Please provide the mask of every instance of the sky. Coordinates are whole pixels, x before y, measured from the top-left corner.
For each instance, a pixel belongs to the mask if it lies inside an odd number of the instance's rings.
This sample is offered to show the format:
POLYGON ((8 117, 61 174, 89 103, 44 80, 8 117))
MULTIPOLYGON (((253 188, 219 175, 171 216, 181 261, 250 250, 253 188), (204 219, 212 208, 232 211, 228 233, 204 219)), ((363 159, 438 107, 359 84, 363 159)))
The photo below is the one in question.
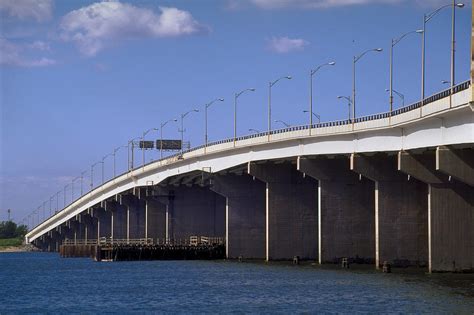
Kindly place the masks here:
MULTIPOLYGON (((247 88, 256 88, 255 92, 247 92, 238 98, 237 123, 238 135, 248 134, 250 129, 265 131, 267 127, 268 82, 289 75, 293 79, 280 81, 272 87, 272 120, 281 120, 290 125, 308 124, 308 115, 302 112, 309 107, 309 71, 332 60, 336 65, 324 67, 313 76, 313 110, 324 121, 347 119, 347 102, 337 99, 338 95, 352 95, 352 57, 372 48, 383 48, 383 52, 366 54, 357 64, 357 117, 389 110, 389 52, 392 38, 421 28, 424 15, 451 1, 445 0, 160 0, 115 1, 0 0, 0 220, 7 220, 7 209, 11 209, 13 219, 19 221, 39 207, 49 213, 50 197, 52 210, 64 207, 63 187, 67 184, 66 203, 79 196, 80 181, 76 179, 73 192, 70 183, 84 172, 84 191, 90 183, 90 166, 145 131, 193 109, 200 109, 186 116, 184 139, 196 147, 204 142, 204 105, 217 98, 225 98, 209 107, 209 141, 231 138, 233 134, 233 102, 235 93, 247 88)), ((450 78, 451 10, 447 7, 426 24, 426 96, 449 87, 441 82, 450 78)), ((403 94, 406 105, 420 100, 421 62, 421 35, 412 33, 394 47, 394 89, 403 94)), ((466 8, 456 10, 456 83, 469 80, 471 13, 471 2, 466 0, 466 8)), ((171 122, 163 128, 163 138, 179 140, 178 123, 171 122)), ((126 170, 127 150, 122 148, 116 154, 117 174, 126 170)), ((112 159, 110 155, 104 161, 105 179, 112 177, 112 159)), ((94 166, 94 184, 101 182, 101 164, 94 166)), ((160 157, 158 152, 146 151, 146 161, 160 157)), ((151 131, 146 140, 159 140, 159 132, 151 131)), ((395 96, 395 109, 401 106, 401 99, 395 96)), ((141 163, 142 154, 136 151, 137 161, 141 163)), ((274 129, 283 127, 282 123, 273 123, 274 129)))

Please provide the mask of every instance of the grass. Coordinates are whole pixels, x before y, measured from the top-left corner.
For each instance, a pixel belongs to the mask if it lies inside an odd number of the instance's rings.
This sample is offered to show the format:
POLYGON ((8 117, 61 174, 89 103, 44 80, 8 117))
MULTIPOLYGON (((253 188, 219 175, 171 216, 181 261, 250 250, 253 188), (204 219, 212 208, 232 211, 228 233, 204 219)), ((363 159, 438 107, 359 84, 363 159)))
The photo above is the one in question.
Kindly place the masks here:
POLYGON ((10 238, 8 239, 0 239, 0 247, 18 246, 22 245, 23 239, 21 238, 10 238))

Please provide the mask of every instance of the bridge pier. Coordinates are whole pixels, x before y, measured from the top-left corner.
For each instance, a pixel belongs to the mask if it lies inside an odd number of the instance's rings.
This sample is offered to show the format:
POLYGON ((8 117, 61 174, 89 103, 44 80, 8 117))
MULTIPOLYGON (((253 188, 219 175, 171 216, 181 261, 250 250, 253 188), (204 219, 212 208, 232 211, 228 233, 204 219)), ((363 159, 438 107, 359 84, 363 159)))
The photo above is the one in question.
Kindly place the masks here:
POLYGON ((266 186, 265 202, 266 206, 266 260, 289 260, 296 256, 306 260, 317 258, 318 248, 318 231, 317 206, 318 202, 317 191, 317 184, 312 178, 306 177, 299 173, 292 162, 274 163, 262 163, 248 162, 248 173, 263 182, 266 186))
POLYGON ((215 175, 212 180, 211 190, 226 198, 226 258, 234 258, 243 257, 246 259, 265 259, 265 184, 259 180, 255 180, 249 175, 244 173, 239 175, 230 173, 223 175, 215 175))
POLYGON ((98 242, 102 236, 108 239, 112 237, 112 211, 107 211, 105 208, 101 207, 96 207, 91 209, 93 218, 97 219, 97 227, 96 229, 97 235, 95 236, 97 239, 98 242))
POLYGON ((377 270, 385 260, 390 262, 392 266, 426 266, 428 260, 427 245, 427 202, 426 198, 427 188, 425 184, 413 178, 408 180, 407 176, 397 170, 397 154, 381 154, 371 155, 351 154, 351 170, 368 178, 374 182, 375 204, 375 260, 377 270))
POLYGON ((374 184, 365 178, 361 178, 349 169, 349 162, 346 156, 330 158, 323 157, 307 158, 298 158, 297 168, 301 172, 318 181, 318 192, 319 198, 317 210, 319 214, 318 219, 319 230, 318 257, 319 263, 339 263, 342 257, 350 258, 358 262, 373 262, 375 257, 374 248, 375 244, 374 227, 374 184))
POLYGON ((140 199, 139 195, 128 194, 126 195, 120 195, 120 205, 125 215, 125 230, 126 234, 125 237, 127 240, 134 239, 140 239, 145 238, 146 232, 146 209, 144 200, 140 199))
MULTIPOLYGON (((444 173, 453 171, 462 165, 443 165, 443 158, 437 160, 440 164, 436 168, 436 151, 428 150, 421 153, 402 151, 398 152, 398 169, 405 173, 418 179, 427 185, 428 239, 428 259, 429 271, 447 271, 474 270, 474 223, 474 188, 444 173), (437 169, 444 170, 444 172, 438 171, 437 169)), ((456 173, 456 177, 460 177, 461 173, 456 173)), ((473 170, 466 170, 467 174, 473 170)), ((462 167, 466 167, 465 163, 462 167)))
POLYGON ((88 209, 88 210, 82 213, 81 215, 83 224, 84 224, 84 239, 87 243, 89 241, 96 240, 97 238, 97 218, 92 217, 92 209, 88 209))
POLYGON ((213 192, 207 187, 203 187, 199 185, 193 185, 189 187, 185 185, 180 185, 176 186, 171 186, 167 187, 169 191, 170 199, 168 219, 170 239, 177 240, 184 239, 189 240, 190 235, 200 236, 223 237, 225 233, 225 198, 213 192))
POLYGON ((145 193, 142 192, 141 197, 144 201, 146 217, 146 238, 151 238, 154 240, 158 240, 161 242, 169 240, 168 217, 168 213, 170 201, 170 196, 168 190, 159 186, 152 186, 150 187, 146 187, 145 193))

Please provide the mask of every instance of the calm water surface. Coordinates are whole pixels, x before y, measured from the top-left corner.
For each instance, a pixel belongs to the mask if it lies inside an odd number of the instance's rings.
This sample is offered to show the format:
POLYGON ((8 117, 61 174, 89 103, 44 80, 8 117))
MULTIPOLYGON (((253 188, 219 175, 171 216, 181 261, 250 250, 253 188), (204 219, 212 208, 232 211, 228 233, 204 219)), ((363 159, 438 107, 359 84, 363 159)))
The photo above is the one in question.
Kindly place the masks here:
POLYGON ((451 313, 474 314, 474 282, 472 276, 464 275, 385 274, 367 270, 353 270, 323 269, 311 266, 272 265, 216 261, 164 261, 97 263, 89 259, 61 259, 57 254, 45 253, 0 253, 0 314, 17 313, 97 313, 105 312, 124 313, 138 312, 183 313, 389 313, 451 313))

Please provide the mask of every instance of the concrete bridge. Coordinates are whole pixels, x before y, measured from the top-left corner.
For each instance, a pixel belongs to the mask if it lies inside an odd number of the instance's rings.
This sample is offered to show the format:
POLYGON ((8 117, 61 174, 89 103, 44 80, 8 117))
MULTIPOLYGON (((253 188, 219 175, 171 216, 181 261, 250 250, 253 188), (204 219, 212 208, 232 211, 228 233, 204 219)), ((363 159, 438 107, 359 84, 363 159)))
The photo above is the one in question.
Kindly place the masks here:
POLYGON ((211 143, 141 166, 114 178, 82 196, 51 217, 34 227, 26 236, 27 241, 45 250, 56 251, 64 241, 98 242, 102 239, 116 240, 150 239, 155 242, 169 242, 197 235, 225 238, 227 258, 287 260, 295 256, 324 263, 339 262, 343 257, 380 266, 385 260, 393 264, 426 266, 431 271, 474 270, 474 106, 471 82, 467 81, 419 102, 392 112, 357 118, 354 122, 346 120, 289 128, 211 143))

